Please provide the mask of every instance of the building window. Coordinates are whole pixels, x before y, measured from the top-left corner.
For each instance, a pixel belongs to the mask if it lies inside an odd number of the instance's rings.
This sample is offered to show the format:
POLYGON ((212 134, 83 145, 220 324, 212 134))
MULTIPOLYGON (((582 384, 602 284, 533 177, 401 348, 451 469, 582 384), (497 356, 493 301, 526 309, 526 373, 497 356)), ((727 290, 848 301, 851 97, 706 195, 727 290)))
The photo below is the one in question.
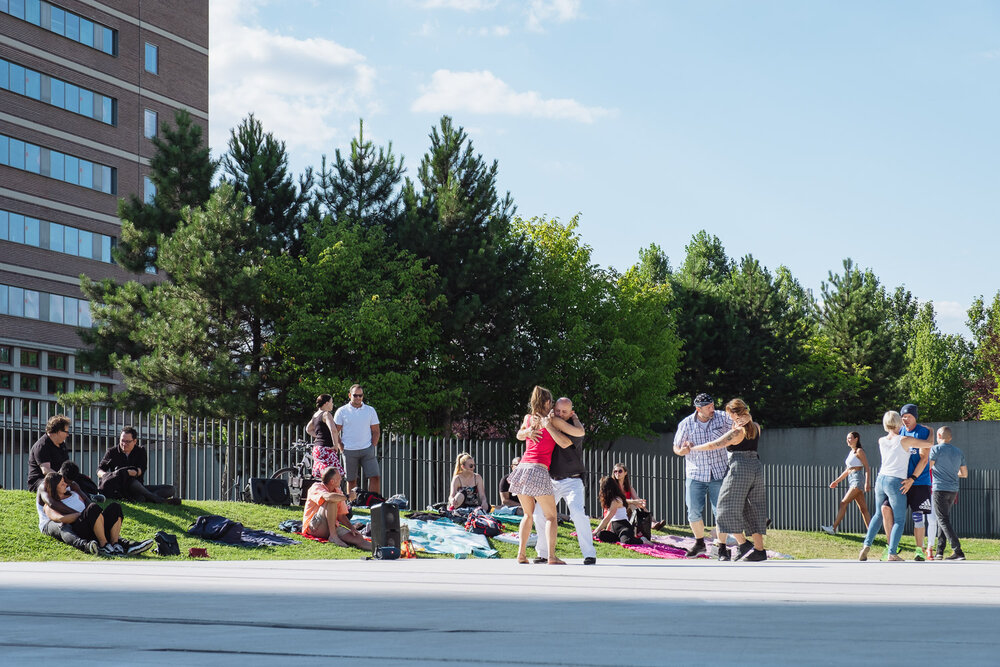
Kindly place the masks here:
POLYGON ((89 302, 85 300, 0 284, 0 315, 10 315, 87 328, 92 326, 89 302))
POLYGON ((9 364, 11 357, 11 346, 0 346, 0 363, 9 364))
POLYGON ((43 0, 0 0, 0 13, 5 13, 82 44, 113 56, 117 55, 117 31, 91 21, 77 14, 70 12, 43 0))
POLYGON ((26 392, 38 393, 40 390, 40 380, 39 376, 21 374, 20 379, 20 390, 26 392))
POLYGON ((116 194, 117 169, 111 167, 18 140, 4 135, 0 135, 0 164, 9 166, 109 194, 116 194))
POLYGON ((23 67, 0 57, 0 89, 5 89, 57 107, 113 126, 116 121, 117 100, 94 91, 82 88, 43 73, 23 67))
POLYGON ((64 371, 68 370, 68 355, 49 352, 47 356, 47 370, 53 370, 64 371))
POLYGON ((80 381, 78 380, 74 382, 75 391, 92 391, 94 388, 94 383, 86 381, 80 381))
POLYGON ((152 204, 156 195, 156 186, 148 176, 144 176, 143 181, 144 185, 143 196, 144 203, 148 204, 152 204))
POLYGON ((144 65, 147 72, 154 74, 158 74, 158 48, 156 45, 146 42, 145 45, 145 52, 144 65))
POLYGON ((49 377, 47 380, 47 393, 49 394, 56 395, 66 393, 67 381, 61 378, 55 378, 49 377))
POLYGON ((37 350, 23 349, 20 352, 20 361, 22 367, 26 367, 39 368, 39 363, 40 354, 37 350))
POLYGON ((154 138, 157 134, 158 130, 158 112, 148 109, 144 109, 144 134, 145 138, 150 139, 154 138))
POLYGON ((76 369, 75 369, 78 374, 88 375, 92 373, 92 370, 89 364, 81 360, 77 359, 76 369))
POLYGON ((12 373, 8 372, 0 372, 0 389, 6 390, 10 390, 12 387, 12 373))

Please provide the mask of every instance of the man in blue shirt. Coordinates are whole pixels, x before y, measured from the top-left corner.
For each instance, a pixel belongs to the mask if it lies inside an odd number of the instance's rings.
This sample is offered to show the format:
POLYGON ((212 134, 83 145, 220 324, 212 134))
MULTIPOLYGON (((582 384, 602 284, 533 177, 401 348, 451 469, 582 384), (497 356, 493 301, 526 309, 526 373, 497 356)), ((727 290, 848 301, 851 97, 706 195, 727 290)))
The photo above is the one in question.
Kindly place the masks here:
POLYGON ((961 548, 959 539, 950 522, 950 511, 957 499, 959 488, 959 478, 966 478, 968 474, 966 459, 962 451, 951 444, 952 434, 950 427, 944 426, 937 430, 937 444, 931 448, 929 456, 930 464, 933 468, 933 507, 943 534, 938 538, 935 560, 943 560, 946 540, 951 542, 953 553, 946 558, 949 560, 965 560, 965 556, 961 548))
MULTIPOLYGON (((899 411, 904 425, 899 430, 900 435, 926 440, 926 447, 911 448, 908 468, 909 476, 902 484, 902 491, 907 497, 907 503, 912 515, 916 548, 914 560, 924 561, 924 539, 926 532, 926 516, 932 512, 930 467, 928 462, 929 452, 932 445, 931 432, 929 428, 917 422, 918 416, 918 407, 911 403, 903 406, 899 411)), ((887 507, 883 505, 883 518, 887 507)), ((891 518, 891 508, 889 512, 891 518)))

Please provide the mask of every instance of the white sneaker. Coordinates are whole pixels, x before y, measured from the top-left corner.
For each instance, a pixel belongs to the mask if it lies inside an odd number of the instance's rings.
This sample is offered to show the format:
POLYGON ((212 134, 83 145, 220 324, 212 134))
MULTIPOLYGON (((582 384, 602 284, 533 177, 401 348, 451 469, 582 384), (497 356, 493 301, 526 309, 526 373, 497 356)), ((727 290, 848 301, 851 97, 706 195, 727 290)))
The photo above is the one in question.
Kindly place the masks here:
POLYGON ((827 525, 821 525, 821 530, 826 533, 830 535, 835 535, 836 533, 835 529, 831 526, 827 525))

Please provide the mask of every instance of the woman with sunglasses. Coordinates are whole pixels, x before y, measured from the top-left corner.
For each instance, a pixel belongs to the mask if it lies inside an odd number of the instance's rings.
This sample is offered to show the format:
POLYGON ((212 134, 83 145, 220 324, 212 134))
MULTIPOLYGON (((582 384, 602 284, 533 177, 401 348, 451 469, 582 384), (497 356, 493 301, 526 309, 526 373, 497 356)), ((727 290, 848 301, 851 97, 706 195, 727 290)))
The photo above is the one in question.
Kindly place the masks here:
POLYGON ((462 452, 457 456, 448 504, 448 510, 454 510, 460 508, 473 508, 480 507, 487 513, 490 509, 490 505, 486 496, 483 478, 475 470, 475 462, 472 456, 466 452, 462 452))
MULTIPOLYGON (((639 498, 637 493, 632 486, 629 477, 628 469, 624 463, 619 462, 614 464, 612 474, 612 478, 618 482, 624 496, 629 502, 628 507, 629 513, 639 510, 646 511, 647 507, 646 499, 639 498)), ((665 521, 661 520, 655 521, 650 518, 650 526, 651 530, 658 530, 664 527, 665 521)), ((645 538, 651 538, 651 535, 646 535, 645 538)))

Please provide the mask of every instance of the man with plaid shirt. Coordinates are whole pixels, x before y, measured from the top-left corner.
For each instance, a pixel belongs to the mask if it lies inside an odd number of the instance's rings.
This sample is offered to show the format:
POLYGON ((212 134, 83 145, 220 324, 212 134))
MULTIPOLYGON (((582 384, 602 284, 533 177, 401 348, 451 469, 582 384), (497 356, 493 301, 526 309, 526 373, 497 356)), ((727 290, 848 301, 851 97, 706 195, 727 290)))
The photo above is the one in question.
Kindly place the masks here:
POLYGON ((690 558, 706 552, 704 537, 705 526, 703 516, 706 496, 708 496, 714 515, 721 486, 728 469, 728 458, 725 449, 706 451, 691 451, 692 447, 713 441, 732 429, 733 421, 723 412, 716 412, 713 397, 703 391, 694 398, 695 412, 681 421, 678 425, 674 439, 673 450, 675 454, 685 457, 685 492, 688 518, 696 543, 684 554, 690 558))

